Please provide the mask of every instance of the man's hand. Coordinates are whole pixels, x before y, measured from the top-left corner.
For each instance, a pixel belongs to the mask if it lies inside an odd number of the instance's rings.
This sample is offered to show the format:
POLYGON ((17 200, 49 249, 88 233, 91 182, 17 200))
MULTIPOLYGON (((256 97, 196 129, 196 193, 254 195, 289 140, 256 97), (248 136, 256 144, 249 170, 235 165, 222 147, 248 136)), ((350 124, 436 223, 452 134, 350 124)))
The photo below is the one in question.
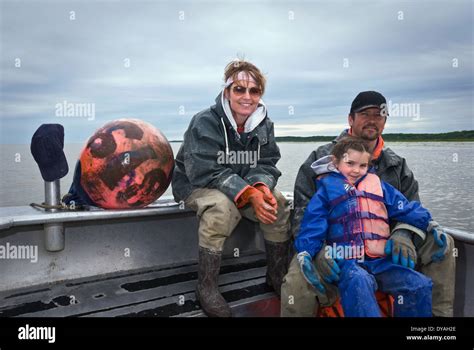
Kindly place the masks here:
POLYGON ((238 201, 238 206, 239 208, 243 206, 248 203, 250 203, 254 210, 256 218, 261 222, 265 224, 271 224, 275 222, 277 218, 276 215, 276 209, 266 202, 264 193, 260 191, 253 187, 249 187, 248 189, 243 192, 238 201))
POLYGON ((387 256, 392 256, 392 262, 409 268, 414 269, 417 258, 417 254, 412 238, 413 233, 404 229, 400 229, 395 231, 387 242, 384 251, 387 256))
POLYGON ((314 288, 318 291, 322 293, 326 293, 326 290, 313 264, 312 259, 309 253, 305 251, 297 254, 297 259, 299 263, 301 271, 306 281, 314 288))
POLYGON ((262 184, 256 184, 254 187, 258 190, 262 192, 264 195, 265 201, 269 204, 276 210, 278 209, 278 205, 276 199, 273 195, 271 191, 266 185, 262 184))
POLYGON ((339 276, 341 271, 340 268, 334 259, 326 256, 325 249, 321 249, 319 253, 316 256, 316 263, 317 269, 320 273, 324 280, 328 283, 334 283, 339 281, 339 276))
POLYGON ((434 221, 431 221, 429 225, 428 232, 432 234, 433 234, 434 239, 436 244, 440 247, 431 257, 433 262, 439 262, 443 260, 445 256, 446 252, 447 248, 448 250, 447 237, 445 233, 444 233, 438 223, 434 221))

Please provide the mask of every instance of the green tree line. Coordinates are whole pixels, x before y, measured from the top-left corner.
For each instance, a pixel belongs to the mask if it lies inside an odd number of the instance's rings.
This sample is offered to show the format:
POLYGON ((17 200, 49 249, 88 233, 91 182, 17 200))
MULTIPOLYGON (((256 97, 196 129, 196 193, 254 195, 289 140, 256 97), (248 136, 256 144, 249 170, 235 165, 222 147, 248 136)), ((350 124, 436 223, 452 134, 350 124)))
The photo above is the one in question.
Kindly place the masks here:
MULTIPOLYGON (((384 140, 388 142, 392 141, 393 142, 418 142, 422 141, 426 142, 433 141, 474 141, 474 130, 465 130, 461 131, 444 133, 422 133, 418 134, 412 133, 391 133, 383 134, 384 140)), ((312 136, 308 137, 287 136, 283 137, 276 137, 276 142, 326 142, 331 141, 337 136, 312 136)))

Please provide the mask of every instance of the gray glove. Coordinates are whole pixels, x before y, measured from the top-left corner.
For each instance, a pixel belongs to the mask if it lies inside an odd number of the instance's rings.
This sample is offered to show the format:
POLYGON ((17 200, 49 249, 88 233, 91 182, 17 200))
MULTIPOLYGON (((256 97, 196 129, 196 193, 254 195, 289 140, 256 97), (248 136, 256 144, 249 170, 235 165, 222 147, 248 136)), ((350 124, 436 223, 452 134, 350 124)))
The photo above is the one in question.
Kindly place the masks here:
POLYGON ((322 293, 326 292, 324 285, 321 282, 321 280, 314 266, 310 254, 306 251, 297 254, 297 259, 300 266, 301 271, 304 277, 309 284, 318 291, 322 293))
POLYGON ((433 255, 432 253, 432 261, 437 262, 444 260, 448 248, 447 237, 446 233, 444 233, 442 229, 436 221, 431 221, 429 224, 428 232, 432 234, 433 234, 434 239, 439 248, 433 255))
POLYGON ((408 230, 404 229, 398 229, 392 234, 390 238, 387 242, 385 248, 385 254, 388 256, 392 255, 392 262, 409 268, 414 269, 417 259, 417 255, 414 243, 413 242, 413 233, 408 230))
POLYGON ((339 275, 341 271, 338 265, 335 260, 330 257, 326 257, 325 249, 321 249, 319 253, 315 256, 315 263, 318 271, 322 277, 325 282, 330 283, 334 283, 339 281, 339 275))

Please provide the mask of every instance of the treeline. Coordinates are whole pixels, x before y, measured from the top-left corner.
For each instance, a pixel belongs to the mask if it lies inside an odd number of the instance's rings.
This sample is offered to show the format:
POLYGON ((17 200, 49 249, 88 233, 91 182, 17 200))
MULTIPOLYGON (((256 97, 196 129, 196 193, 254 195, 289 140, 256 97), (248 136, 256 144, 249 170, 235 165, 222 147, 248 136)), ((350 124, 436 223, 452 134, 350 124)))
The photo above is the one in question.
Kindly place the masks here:
MULTIPOLYGON (((405 142, 436 141, 474 141, 474 130, 463 130, 465 131, 460 131, 444 133, 422 133, 418 134, 406 133, 393 133, 383 134, 384 141, 391 142, 401 141, 405 142)), ((276 142, 328 142, 333 140, 336 136, 312 136, 308 137, 287 136, 283 137, 276 137, 276 142)))

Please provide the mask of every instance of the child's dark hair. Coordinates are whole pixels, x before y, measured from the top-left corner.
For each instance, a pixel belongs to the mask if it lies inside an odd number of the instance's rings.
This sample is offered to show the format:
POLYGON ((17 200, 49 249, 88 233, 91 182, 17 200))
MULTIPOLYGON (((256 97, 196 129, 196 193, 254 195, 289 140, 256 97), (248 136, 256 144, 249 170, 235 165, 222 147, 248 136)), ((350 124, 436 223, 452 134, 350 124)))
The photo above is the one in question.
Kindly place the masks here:
POLYGON ((342 139, 336 143, 332 150, 331 155, 338 161, 342 160, 344 156, 348 151, 350 149, 361 152, 365 152, 371 154, 372 154, 366 142, 362 139, 351 136, 347 136, 342 139))

